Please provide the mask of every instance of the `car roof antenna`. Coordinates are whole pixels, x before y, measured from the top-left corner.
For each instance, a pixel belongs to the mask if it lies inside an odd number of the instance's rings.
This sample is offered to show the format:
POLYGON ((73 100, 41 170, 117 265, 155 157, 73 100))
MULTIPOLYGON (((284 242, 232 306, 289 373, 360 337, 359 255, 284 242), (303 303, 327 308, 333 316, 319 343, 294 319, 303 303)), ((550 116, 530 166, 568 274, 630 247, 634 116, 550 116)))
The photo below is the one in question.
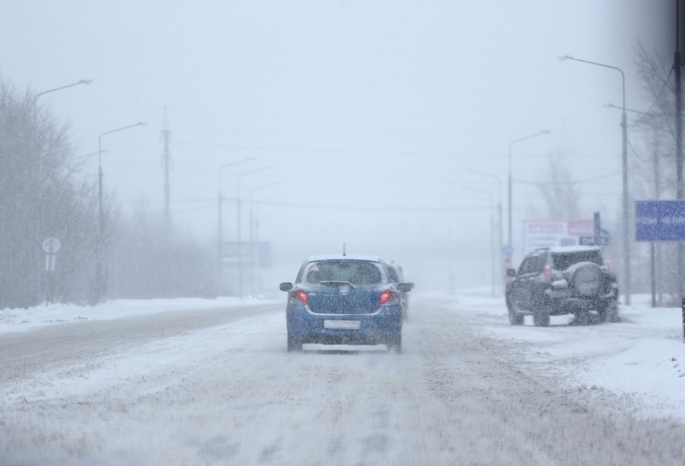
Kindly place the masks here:
POLYGON ((346 256, 346 245, 347 244, 343 243, 343 251, 342 255, 345 256, 346 256))

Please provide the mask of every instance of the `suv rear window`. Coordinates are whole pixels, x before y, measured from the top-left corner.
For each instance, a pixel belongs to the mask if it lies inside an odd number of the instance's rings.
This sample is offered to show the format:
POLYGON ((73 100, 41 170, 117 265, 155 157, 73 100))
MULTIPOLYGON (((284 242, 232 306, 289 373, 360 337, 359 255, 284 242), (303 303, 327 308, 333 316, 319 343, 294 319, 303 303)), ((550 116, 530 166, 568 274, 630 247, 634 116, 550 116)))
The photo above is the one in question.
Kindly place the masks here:
POLYGON ((576 263, 583 262, 591 262, 601 266, 603 263, 601 252, 598 250, 590 250, 588 251, 578 251, 566 253, 553 253, 552 255, 553 265, 555 270, 565 270, 576 263))
POLYGON ((316 284, 324 282, 348 282, 354 285, 364 285, 381 283, 382 279, 382 275, 379 267, 374 262, 355 260, 327 260, 323 261, 312 262, 307 265, 304 275, 304 281, 308 283, 316 284))

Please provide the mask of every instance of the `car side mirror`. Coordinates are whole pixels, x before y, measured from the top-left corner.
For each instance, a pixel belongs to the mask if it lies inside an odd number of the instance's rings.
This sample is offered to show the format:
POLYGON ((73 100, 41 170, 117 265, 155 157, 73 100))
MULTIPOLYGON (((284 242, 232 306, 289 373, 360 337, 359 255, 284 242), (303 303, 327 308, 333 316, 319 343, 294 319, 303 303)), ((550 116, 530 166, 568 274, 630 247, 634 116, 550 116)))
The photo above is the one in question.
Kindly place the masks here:
POLYGON ((285 292, 289 291, 293 288, 293 284, 290 282, 284 282, 279 285, 280 290, 285 292))
POLYGON ((507 276, 512 278, 517 276, 516 271, 516 270, 512 268, 511 268, 507 270, 507 276))
POLYGON ((404 292, 410 292, 413 288, 413 283, 398 283, 397 287, 399 291, 404 292))

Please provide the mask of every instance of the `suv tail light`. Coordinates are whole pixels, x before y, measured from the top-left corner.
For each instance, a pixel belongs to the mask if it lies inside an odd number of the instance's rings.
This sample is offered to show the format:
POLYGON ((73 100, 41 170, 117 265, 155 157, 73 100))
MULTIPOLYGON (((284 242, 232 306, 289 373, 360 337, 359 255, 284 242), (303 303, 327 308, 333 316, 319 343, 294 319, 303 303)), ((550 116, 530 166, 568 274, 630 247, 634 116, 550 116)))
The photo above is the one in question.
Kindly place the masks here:
POLYGON ((380 296, 380 306, 387 305, 397 304, 399 300, 399 296, 398 293, 391 289, 389 289, 382 292, 380 296))
POLYGON ((549 265, 546 265, 544 268, 543 273, 545 277, 550 277, 551 275, 551 269, 549 265))
POLYGON ((291 291, 290 296, 291 303, 298 304, 307 305, 308 303, 308 297, 307 295, 304 291, 296 289, 291 291))

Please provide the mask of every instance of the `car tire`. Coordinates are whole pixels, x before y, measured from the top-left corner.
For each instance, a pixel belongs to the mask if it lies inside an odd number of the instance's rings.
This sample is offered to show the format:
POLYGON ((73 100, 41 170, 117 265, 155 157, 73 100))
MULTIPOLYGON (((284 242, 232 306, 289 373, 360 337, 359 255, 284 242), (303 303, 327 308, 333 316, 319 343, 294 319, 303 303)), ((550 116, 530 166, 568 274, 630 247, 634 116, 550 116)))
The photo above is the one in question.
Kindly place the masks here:
POLYGON ((606 321, 615 323, 617 322, 622 322, 618 313, 618 303, 616 299, 612 299, 604 305, 599 308, 598 311, 601 321, 604 322, 606 321))
POLYGON ((544 307, 539 307, 533 310, 533 321, 535 326, 549 326, 550 322, 550 315, 548 310, 544 307))
POLYGON ((289 334, 288 333, 287 340, 287 352, 298 352, 302 351, 302 340, 293 336, 289 334))
POLYGON ((394 336, 386 342, 386 346, 387 346, 389 352, 393 352, 397 354, 403 353, 402 352, 402 339, 401 334, 399 334, 394 336))
POLYGON ((518 312, 518 306, 516 303, 512 302, 507 298, 507 305, 509 321, 511 325, 524 325, 524 315, 518 312))

